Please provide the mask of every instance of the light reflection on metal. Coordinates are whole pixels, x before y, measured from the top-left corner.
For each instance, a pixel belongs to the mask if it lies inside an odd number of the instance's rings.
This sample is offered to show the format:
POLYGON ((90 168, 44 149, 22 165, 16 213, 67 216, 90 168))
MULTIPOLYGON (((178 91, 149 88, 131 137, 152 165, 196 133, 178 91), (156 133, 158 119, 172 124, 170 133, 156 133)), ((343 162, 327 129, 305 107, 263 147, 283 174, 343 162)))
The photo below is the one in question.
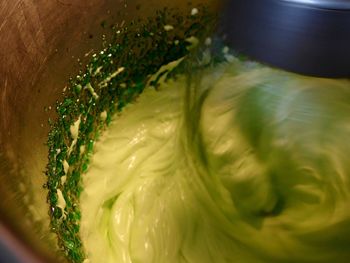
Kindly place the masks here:
POLYGON ((335 10, 350 10, 350 1, 348 0, 282 0, 282 1, 299 4, 304 5, 308 5, 319 8, 335 10))

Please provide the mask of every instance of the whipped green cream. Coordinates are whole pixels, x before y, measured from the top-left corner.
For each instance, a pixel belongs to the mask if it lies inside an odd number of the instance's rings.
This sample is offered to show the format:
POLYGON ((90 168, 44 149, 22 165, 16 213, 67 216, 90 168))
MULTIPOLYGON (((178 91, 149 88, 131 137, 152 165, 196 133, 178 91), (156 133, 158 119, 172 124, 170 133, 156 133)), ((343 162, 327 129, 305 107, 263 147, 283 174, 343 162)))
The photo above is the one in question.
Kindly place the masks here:
POLYGON ((224 63, 190 76, 178 76, 174 79, 162 82, 158 88, 148 87, 133 104, 129 104, 120 115, 115 116, 111 124, 95 145, 95 151, 88 171, 83 177, 84 190, 81 195, 80 202, 82 215, 80 233, 86 253, 86 262, 129 263, 219 263, 229 262, 246 263, 271 262, 349 262, 350 254, 350 83, 346 80, 319 79, 299 76, 248 63, 240 62, 230 56, 230 63, 224 63))

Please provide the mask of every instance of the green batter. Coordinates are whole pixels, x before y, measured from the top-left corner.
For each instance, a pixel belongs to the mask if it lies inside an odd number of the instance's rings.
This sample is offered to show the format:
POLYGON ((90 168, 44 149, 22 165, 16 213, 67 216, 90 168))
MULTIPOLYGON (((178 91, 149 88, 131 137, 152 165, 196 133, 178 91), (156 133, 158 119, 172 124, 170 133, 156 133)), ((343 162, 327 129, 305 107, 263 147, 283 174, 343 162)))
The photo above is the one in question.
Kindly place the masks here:
POLYGON ((350 254, 350 83, 346 80, 333 80, 304 77, 271 69, 247 62, 241 62, 230 56, 227 62, 188 76, 182 75, 167 81, 161 81, 159 88, 148 87, 133 104, 129 104, 112 122, 95 146, 95 151, 88 171, 83 177, 84 190, 80 196, 81 217, 80 235, 86 252, 86 262, 127 263, 189 263, 328 262, 348 262, 350 254))

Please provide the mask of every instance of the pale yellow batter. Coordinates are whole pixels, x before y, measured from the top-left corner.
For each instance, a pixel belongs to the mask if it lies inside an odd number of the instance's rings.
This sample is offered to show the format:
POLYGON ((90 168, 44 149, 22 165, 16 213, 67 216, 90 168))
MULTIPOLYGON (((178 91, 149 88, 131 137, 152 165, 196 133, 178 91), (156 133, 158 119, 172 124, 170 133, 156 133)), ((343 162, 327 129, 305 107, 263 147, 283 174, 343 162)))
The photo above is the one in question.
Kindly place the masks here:
POLYGON ((174 80, 162 82, 158 90, 148 87, 140 97, 115 118, 96 145, 89 171, 83 176, 84 190, 81 197, 81 235, 89 262, 124 263, 189 263, 328 262, 348 262, 350 255, 350 82, 345 80, 331 80, 302 77, 231 59, 231 62, 208 69, 194 76, 190 87, 186 76, 179 76, 174 80))

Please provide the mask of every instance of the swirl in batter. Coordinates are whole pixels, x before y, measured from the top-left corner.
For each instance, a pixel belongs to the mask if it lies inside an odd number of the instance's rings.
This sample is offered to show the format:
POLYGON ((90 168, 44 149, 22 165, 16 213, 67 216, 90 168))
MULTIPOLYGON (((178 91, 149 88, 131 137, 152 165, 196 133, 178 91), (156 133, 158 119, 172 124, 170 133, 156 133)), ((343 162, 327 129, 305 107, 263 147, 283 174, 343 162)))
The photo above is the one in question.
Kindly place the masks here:
POLYGON ((230 63, 224 63, 195 74, 190 82, 187 76, 180 76, 162 83, 157 89, 148 87, 140 97, 115 118, 96 146, 89 170, 84 176, 84 191, 81 197, 82 220, 81 225, 81 235, 89 262, 124 263, 229 263, 288 262, 292 263, 309 262, 349 262, 350 250, 350 86, 349 80, 333 80, 304 77, 233 59, 230 63))

